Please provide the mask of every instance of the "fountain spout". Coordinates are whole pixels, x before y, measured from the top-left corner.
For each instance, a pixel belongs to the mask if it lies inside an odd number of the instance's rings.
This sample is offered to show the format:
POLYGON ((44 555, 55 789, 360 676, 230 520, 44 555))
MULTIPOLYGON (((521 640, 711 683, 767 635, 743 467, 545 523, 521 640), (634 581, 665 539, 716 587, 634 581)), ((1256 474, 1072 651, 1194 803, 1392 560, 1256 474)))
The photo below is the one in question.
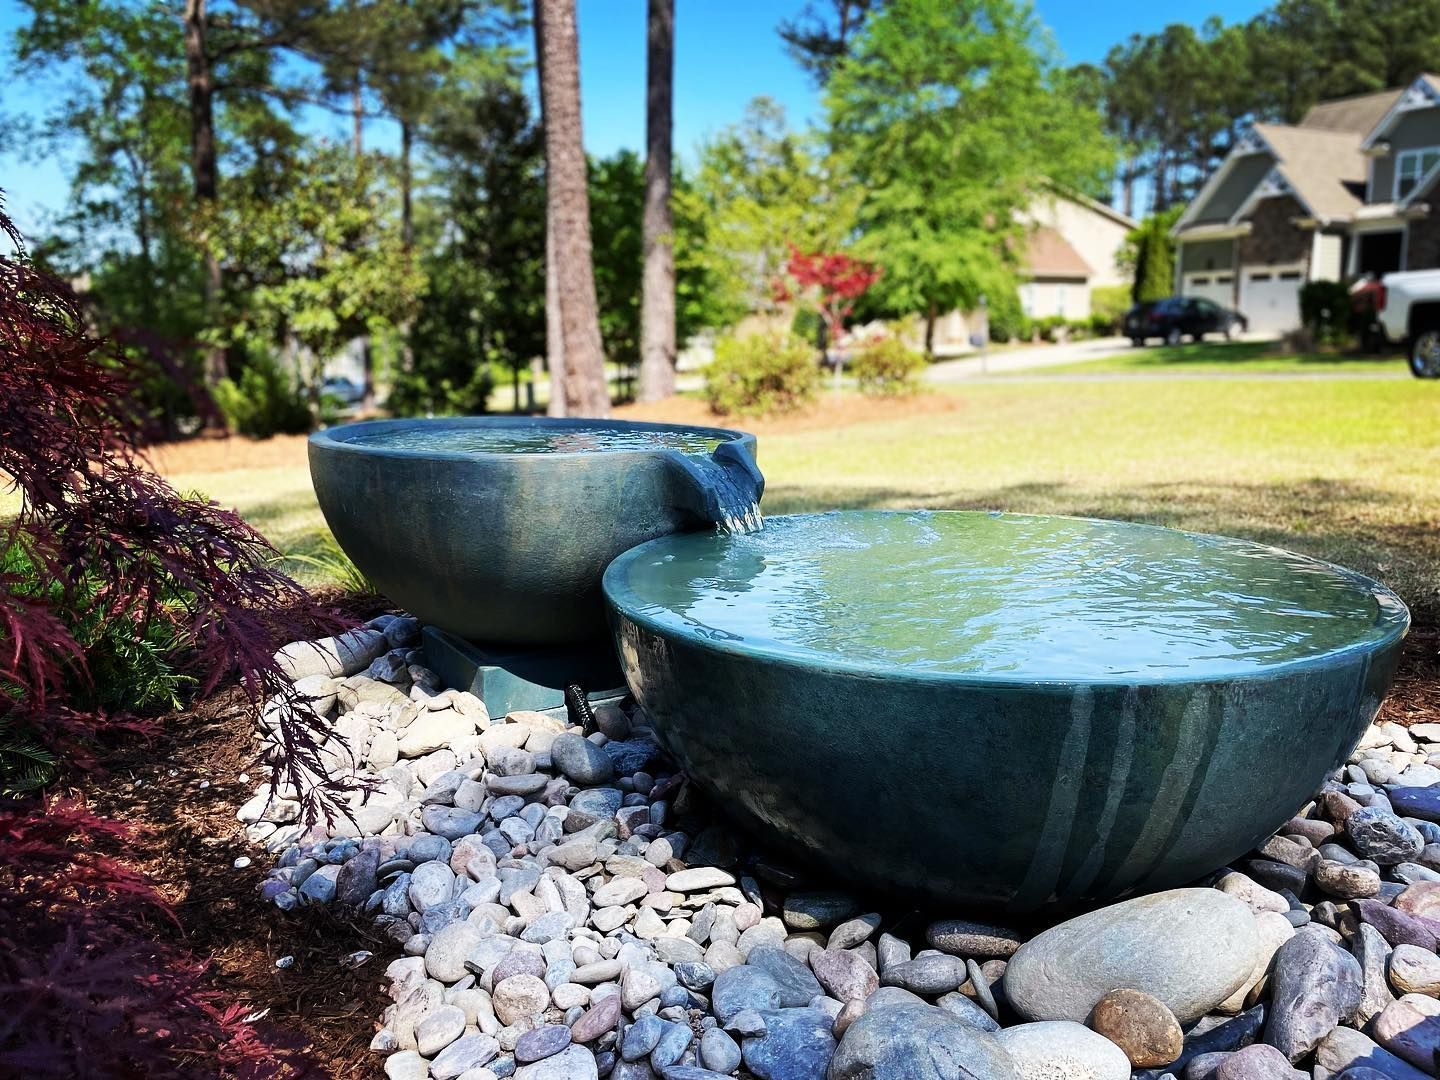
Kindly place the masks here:
POLYGON ((677 500, 677 507, 726 532, 743 533, 758 531, 762 523, 759 504, 764 488, 764 479, 755 462, 751 449, 742 440, 724 442, 708 456, 689 454, 674 449, 666 451, 666 456, 682 481, 678 486, 682 494, 677 500))

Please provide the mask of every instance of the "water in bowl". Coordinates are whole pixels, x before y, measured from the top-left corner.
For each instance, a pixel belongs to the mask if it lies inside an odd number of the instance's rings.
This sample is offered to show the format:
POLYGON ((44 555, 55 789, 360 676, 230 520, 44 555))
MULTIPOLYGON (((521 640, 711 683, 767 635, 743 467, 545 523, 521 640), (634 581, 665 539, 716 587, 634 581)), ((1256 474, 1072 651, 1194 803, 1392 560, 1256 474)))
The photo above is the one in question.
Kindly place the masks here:
POLYGON ((693 460, 697 475, 718 497, 717 530, 723 533, 743 533, 760 529, 762 522, 754 480, 710 455, 727 439, 698 431, 659 428, 653 429, 598 423, 563 427, 487 425, 391 427, 373 433, 353 436, 349 441, 357 445, 381 449, 476 454, 566 454, 629 451, 677 450, 693 460))
POLYGON ((675 449, 687 454, 708 455, 726 439, 700 432, 672 429, 647 429, 596 424, 579 427, 556 428, 496 425, 443 427, 398 427, 352 438, 354 444, 386 449, 456 453, 552 454, 675 449))
POLYGON ((1399 601, 1326 564, 1251 543, 1126 524, 1065 518, 975 513, 836 513, 771 519, 755 535, 677 535, 651 545, 626 568, 624 606, 671 626, 784 654, 894 668, 1021 680, 1162 679, 1168 676, 1229 676, 1333 651, 1383 634, 1382 622, 1404 615, 1399 601))

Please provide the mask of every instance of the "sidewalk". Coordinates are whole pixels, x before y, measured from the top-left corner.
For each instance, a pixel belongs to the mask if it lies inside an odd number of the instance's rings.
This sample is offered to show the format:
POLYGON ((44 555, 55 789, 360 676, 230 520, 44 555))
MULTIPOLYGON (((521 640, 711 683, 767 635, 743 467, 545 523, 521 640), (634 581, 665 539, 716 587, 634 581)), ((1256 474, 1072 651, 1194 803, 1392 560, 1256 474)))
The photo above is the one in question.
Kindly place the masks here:
POLYGON ((1132 348, 1128 339, 1119 336, 1085 340, 1064 344, 1043 344, 993 351, 987 356, 971 355, 959 359, 939 361, 928 368, 925 377, 930 382, 945 383, 1010 372, 1067 365, 1105 358, 1132 348))

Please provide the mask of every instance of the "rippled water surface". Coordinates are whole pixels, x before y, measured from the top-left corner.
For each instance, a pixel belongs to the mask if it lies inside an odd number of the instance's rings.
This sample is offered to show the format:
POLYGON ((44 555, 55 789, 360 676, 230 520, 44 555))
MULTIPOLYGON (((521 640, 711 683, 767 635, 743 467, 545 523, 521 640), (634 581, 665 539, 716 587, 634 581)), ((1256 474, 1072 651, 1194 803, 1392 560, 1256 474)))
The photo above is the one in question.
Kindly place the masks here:
POLYGON ((625 428, 598 424, 592 426, 560 428, 537 428, 494 426, 479 426, 392 428, 350 439, 354 444, 392 449, 471 453, 515 453, 520 454, 598 452, 673 448, 689 454, 709 454, 725 440, 704 434, 679 430, 625 428))
POLYGON ((627 566, 623 604, 671 626, 685 626, 711 637, 745 640, 791 652, 925 670, 1058 680, 1105 676, 1225 675, 1319 654, 1388 633, 1377 621, 1400 616, 1397 602, 1318 562, 1249 543, 1115 523, 977 513, 839 513, 768 519, 762 531, 748 535, 677 534, 651 545, 627 566))

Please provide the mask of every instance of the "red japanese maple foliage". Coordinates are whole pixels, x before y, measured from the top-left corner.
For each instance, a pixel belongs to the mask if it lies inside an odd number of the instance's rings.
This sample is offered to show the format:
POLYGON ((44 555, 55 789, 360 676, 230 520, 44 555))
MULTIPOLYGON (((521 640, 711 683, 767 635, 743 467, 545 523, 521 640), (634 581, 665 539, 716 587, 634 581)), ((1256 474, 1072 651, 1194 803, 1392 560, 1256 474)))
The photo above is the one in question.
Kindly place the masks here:
MULTIPOLYGON (((65 689, 86 676, 86 651, 74 633, 78 610, 140 629, 165 621, 184 645, 181 662, 204 694, 233 678, 255 702, 294 693, 272 656, 297 627, 336 626, 300 586, 274 568, 274 548, 233 513, 207 501, 182 497, 146 466, 138 448, 143 419, 132 410, 123 351, 90 332, 77 298, 66 285, 27 262, 20 239, 0 205, 0 246, 8 239, 16 254, 0 256, 0 482, 21 495, 18 515, 0 530, 0 552, 19 553, 0 569, 0 729, 37 740, 70 768, 103 768, 105 739, 119 730, 149 733, 149 721, 77 708, 65 689)), ((140 874, 123 861, 125 829, 74 803, 35 796, 0 801, 0 1074, 73 1077, 299 1075, 304 1061, 260 1037, 240 1019, 244 1012, 203 991, 200 964, 155 932, 169 910, 140 874)), ((326 734, 306 709, 286 710, 272 764, 282 782, 333 808, 344 788, 328 778, 319 753, 326 734)))
POLYGON ((775 291, 777 300, 791 299, 801 292, 815 295, 818 312, 826 326, 829 341, 836 342, 843 331, 845 319, 853 312, 856 301, 880 279, 884 269, 842 253, 803 253, 792 244, 785 272, 796 287, 794 291, 784 279, 777 283, 775 291))

